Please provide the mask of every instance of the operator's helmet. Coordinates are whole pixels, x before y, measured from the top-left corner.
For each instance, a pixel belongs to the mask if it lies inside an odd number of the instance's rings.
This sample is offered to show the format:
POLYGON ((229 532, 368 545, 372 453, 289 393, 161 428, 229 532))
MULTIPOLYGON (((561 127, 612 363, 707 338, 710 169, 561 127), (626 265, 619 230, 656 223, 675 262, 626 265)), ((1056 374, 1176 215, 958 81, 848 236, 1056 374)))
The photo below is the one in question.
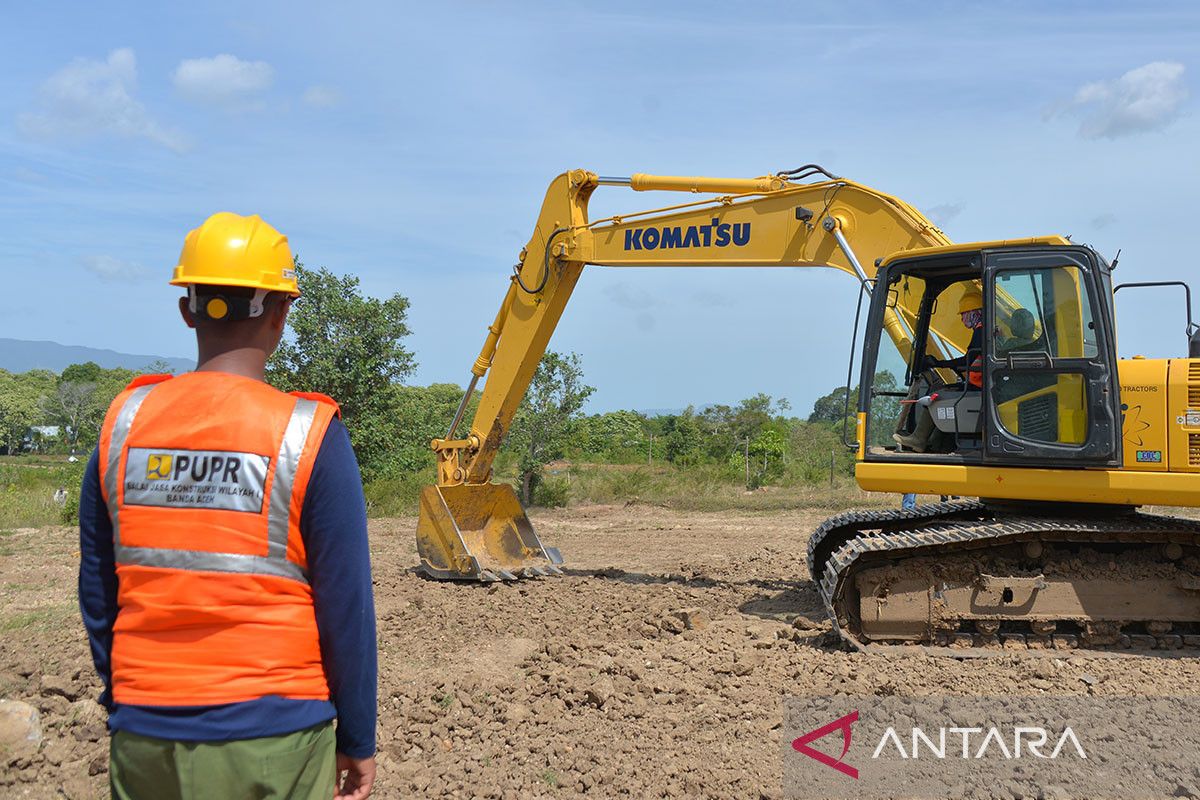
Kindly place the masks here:
POLYGON ((258 215, 244 216, 228 212, 218 212, 188 233, 170 284, 188 287, 189 309, 202 318, 213 320, 235 320, 261 316, 267 294, 277 292, 295 298, 300 296, 293 258, 287 238, 258 215))
POLYGON ((973 287, 969 287, 963 293, 959 301, 959 306, 958 310, 960 315, 975 310, 982 310, 983 306, 983 297, 981 292, 977 289, 973 287))

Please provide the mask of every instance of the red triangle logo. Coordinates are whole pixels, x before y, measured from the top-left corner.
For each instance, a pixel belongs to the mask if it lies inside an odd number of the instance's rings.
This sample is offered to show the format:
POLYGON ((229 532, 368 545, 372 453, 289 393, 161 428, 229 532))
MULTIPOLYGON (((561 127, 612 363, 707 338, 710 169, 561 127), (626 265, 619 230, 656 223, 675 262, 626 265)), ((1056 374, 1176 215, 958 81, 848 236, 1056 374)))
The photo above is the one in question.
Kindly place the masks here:
POLYGON ((792 743, 793 749, 854 779, 858 779, 859 774, 858 770, 842 761, 850 748, 852 732, 851 725, 859 719, 859 712, 855 710, 850 713, 826 725, 811 731, 796 739, 792 743), (837 730, 841 730, 843 737, 843 747, 840 755, 837 759, 825 753, 808 746, 811 742, 824 737, 837 730))

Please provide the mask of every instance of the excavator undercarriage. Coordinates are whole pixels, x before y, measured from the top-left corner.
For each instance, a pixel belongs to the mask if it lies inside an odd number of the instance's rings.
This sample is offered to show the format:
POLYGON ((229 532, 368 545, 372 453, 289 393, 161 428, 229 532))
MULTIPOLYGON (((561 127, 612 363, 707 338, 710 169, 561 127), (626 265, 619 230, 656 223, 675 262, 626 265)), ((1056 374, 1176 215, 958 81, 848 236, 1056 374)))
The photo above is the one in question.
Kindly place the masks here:
POLYGON ((1110 507, 1019 507, 975 501, 929 504, 912 511, 855 511, 829 519, 810 538, 808 565, 839 636, 854 647, 867 650, 916 645, 978 655, 1016 650, 1195 651, 1200 648, 1200 522, 1110 507))

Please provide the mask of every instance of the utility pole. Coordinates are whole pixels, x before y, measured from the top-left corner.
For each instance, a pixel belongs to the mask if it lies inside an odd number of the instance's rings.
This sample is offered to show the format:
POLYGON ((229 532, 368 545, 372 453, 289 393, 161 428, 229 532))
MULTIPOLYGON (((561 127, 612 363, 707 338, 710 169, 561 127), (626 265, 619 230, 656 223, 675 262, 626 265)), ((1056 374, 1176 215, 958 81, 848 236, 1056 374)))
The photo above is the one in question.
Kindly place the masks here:
POLYGON ((654 435, 652 431, 649 436, 648 461, 647 459, 648 466, 652 466, 653 445, 654 439, 654 435))

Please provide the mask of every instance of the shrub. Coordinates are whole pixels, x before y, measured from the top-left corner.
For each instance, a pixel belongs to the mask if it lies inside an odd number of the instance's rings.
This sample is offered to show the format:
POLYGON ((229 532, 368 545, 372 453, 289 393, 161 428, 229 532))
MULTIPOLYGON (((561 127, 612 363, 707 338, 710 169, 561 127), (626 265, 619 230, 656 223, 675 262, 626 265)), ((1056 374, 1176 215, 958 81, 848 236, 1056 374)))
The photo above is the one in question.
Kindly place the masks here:
POLYGON ((550 477, 540 482, 535 489, 533 500, 535 506, 552 507, 565 507, 568 503, 570 492, 570 485, 564 477, 550 477))

